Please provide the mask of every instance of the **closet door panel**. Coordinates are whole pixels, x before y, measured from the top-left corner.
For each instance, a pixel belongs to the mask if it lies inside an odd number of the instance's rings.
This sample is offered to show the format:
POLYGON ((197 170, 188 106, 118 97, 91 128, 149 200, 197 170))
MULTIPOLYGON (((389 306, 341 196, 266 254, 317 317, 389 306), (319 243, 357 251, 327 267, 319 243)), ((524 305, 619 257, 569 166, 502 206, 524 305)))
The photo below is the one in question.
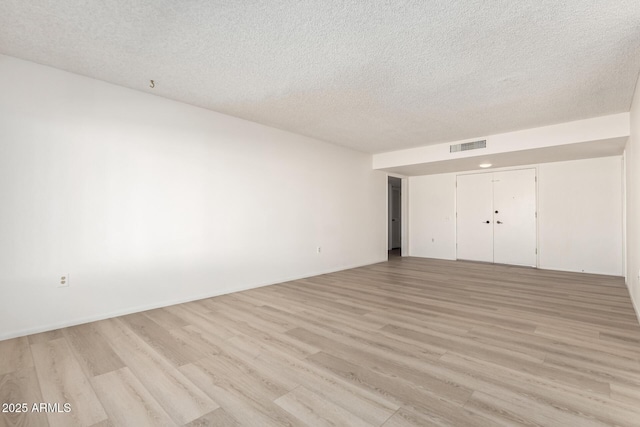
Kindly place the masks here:
POLYGON ((493 173, 493 206, 494 232, 493 251, 495 263, 529 266, 536 266, 536 244, 537 240, 536 225, 536 174, 535 169, 518 170, 493 173))
POLYGON ((493 232, 492 197, 492 179, 491 174, 475 174, 457 176, 457 195, 456 199, 457 217, 456 223, 457 229, 457 259, 489 262, 493 262, 493 232))

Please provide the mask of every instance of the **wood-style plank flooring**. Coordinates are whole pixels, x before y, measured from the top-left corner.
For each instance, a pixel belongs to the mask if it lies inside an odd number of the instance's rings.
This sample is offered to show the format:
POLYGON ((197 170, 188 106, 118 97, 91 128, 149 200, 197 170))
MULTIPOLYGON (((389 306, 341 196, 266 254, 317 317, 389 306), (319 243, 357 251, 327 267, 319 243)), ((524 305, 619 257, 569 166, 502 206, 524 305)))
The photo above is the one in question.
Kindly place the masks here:
POLYGON ((28 413, 0 413, 0 425, 7 426, 302 426, 380 426, 389 427, 438 425, 461 426, 640 426, 640 329, 622 278, 473 263, 395 257, 388 262, 174 306, 0 342, 0 403, 28 403, 28 413), (34 402, 69 404, 72 412, 30 412, 34 402))

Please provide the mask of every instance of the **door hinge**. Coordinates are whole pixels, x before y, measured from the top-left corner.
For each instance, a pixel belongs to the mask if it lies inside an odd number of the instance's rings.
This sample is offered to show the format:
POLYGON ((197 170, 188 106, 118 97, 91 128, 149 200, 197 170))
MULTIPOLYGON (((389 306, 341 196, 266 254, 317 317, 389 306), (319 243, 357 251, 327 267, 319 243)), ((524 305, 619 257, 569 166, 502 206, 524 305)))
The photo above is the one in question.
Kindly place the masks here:
POLYGON ((535 218, 537 218, 537 212, 535 212, 535 218))
POLYGON ((537 184, 537 176, 535 176, 534 179, 537 184))
POLYGON ((539 253, 537 251, 537 247, 535 250, 535 254, 539 253))

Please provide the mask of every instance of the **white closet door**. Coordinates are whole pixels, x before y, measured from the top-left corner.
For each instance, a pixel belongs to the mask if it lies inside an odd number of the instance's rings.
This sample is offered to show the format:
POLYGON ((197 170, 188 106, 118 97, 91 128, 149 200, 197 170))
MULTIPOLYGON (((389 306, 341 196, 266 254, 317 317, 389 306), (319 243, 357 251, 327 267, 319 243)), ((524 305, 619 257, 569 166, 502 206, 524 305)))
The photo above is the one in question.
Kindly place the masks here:
POLYGON ((536 266, 536 176, 535 169, 518 170, 493 173, 493 207, 494 231, 493 248, 494 262, 513 265, 536 266))
POLYGON ((457 259, 489 262, 493 262, 493 236, 492 191, 492 174, 475 174, 457 176, 457 221, 457 259))

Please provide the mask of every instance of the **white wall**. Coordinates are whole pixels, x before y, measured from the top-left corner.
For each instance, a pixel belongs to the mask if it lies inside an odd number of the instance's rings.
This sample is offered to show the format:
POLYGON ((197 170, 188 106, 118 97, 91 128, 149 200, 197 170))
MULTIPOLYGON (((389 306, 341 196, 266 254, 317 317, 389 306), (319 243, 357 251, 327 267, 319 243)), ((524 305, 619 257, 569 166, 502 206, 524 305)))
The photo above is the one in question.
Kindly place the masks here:
POLYGON ((371 156, 326 143, 150 95, 5 56, 0 58, 0 339, 169 304, 386 260, 386 174, 371 169, 371 156), (57 288, 60 275, 70 273, 70 288, 57 288))
POLYGON ((623 276, 622 175, 622 157, 612 157, 574 161, 543 164, 539 166, 538 191, 539 226, 539 264, 541 268, 623 276))
MULTIPOLYGON (((534 165, 538 171, 538 264, 539 268, 617 275, 622 275, 622 186, 621 157, 613 157, 534 165)), ((455 194, 456 174, 440 174, 410 178, 410 255, 446 259, 456 259, 455 194)))
POLYGON ((626 195, 626 216, 627 220, 626 229, 626 239, 627 249, 626 253, 627 285, 639 319, 640 320, 640 200, 640 86, 640 79, 636 86, 630 114, 631 126, 631 135, 625 151, 626 195))

